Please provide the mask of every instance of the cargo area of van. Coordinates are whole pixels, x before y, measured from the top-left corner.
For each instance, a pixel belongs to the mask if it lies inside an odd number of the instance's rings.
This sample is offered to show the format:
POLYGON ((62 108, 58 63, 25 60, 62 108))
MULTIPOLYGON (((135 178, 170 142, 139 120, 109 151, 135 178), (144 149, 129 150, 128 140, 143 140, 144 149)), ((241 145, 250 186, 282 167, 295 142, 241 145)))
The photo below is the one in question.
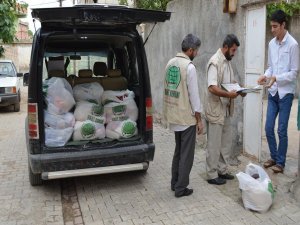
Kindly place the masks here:
POLYGON ((76 38, 72 35, 56 35, 48 37, 43 59, 43 97, 45 144, 45 151, 49 150, 54 147, 83 145, 89 143, 105 145, 107 146, 116 144, 116 140, 125 143, 127 138, 131 141, 141 140, 144 128, 139 126, 143 120, 145 112, 138 109, 143 107, 143 102, 140 102, 140 96, 142 91, 139 79, 139 69, 137 65, 136 58, 135 48, 130 37, 121 36, 89 34, 85 33, 76 38))

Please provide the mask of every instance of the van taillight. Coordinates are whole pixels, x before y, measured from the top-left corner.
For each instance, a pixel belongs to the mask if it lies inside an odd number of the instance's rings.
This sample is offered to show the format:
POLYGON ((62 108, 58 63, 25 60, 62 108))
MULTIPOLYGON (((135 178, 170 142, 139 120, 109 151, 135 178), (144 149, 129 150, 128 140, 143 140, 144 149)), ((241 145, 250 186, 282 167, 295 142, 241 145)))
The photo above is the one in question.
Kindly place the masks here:
POLYGON ((152 107, 152 98, 146 98, 146 130, 152 130, 153 128, 153 122, 152 107))
POLYGON ((37 139, 39 138, 38 125, 38 118, 37 103, 28 103, 28 126, 29 138, 32 139, 37 139))

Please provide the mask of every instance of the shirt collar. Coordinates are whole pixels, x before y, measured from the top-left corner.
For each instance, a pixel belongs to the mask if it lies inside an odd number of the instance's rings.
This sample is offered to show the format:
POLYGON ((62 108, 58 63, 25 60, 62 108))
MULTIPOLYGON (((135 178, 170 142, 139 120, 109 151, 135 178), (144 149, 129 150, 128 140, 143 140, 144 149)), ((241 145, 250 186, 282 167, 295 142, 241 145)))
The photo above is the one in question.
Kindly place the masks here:
POLYGON ((223 61, 227 61, 227 60, 222 51, 221 48, 219 48, 218 53, 222 59, 223 61))
POLYGON ((279 44, 284 44, 286 42, 289 35, 289 33, 287 30, 286 33, 282 41, 280 42, 282 43, 279 42, 277 38, 276 39, 276 43, 279 44))
POLYGON ((222 59, 224 61, 228 63, 230 62, 226 59, 226 58, 221 49, 222 48, 219 48, 218 53, 222 59))

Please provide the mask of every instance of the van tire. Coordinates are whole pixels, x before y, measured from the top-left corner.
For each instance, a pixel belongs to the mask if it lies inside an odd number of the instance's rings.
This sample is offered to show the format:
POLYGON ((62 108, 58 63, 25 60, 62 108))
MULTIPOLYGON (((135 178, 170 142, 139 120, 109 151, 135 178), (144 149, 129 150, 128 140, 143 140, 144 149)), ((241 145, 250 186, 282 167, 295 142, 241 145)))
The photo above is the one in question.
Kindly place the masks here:
POLYGON ((20 102, 19 102, 15 104, 14 105, 14 112, 19 112, 20 110, 20 102))
POLYGON ((14 112, 19 112, 20 111, 20 107, 21 95, 19 90, 18 95, 18 103, 14 104, 14 112))
POLYGON ((41 178, 41 174, 34 174, 31 169, 30 165, 28 165, 29 180, 31 185, 33 186, 37 186, 42 185, 43 181, 41 178))

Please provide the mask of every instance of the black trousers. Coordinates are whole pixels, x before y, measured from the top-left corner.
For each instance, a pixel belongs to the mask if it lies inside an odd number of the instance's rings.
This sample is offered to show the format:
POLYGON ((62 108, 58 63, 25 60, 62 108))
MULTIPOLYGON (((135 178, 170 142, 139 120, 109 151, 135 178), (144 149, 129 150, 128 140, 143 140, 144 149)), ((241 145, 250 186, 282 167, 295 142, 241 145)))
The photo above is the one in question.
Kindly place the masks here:
POLYGON ((183 131, 175 131, 175 139, 176 145, 172 163, 172 171, 171 188, 175 188, 175 193, 180 195, 189 184, 189 177, 193 163, 194 159, 195 148, 196 132, 196 125, 190 127, 183 131))

